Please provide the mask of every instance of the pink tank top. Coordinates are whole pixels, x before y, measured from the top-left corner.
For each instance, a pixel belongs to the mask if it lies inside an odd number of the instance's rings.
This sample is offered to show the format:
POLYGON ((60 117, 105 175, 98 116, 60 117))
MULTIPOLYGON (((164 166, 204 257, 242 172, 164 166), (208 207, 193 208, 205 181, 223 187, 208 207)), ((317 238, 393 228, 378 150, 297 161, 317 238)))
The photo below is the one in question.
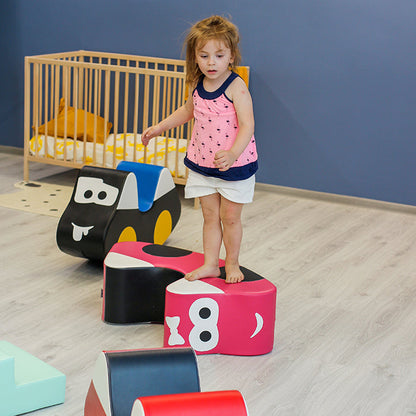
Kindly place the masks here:
POLYGON ((185 163, 187 167, 204 175, 219 177, 226 180, 238 180, 245 179, 253 175, 257 170, 257 153, 254 135, 245 149, 229 170, 222 172, 217 169, 213 163, 216 152, 220 150, 229 150, 235 141, 238 131, 238 120, 234 105, 224 93, 227 88, 238 75, 233 71, 219 89, 213 92, 205 91, 202 78, 193 92, 194 116, 194 126, 191 139, 188 146, 185 163))

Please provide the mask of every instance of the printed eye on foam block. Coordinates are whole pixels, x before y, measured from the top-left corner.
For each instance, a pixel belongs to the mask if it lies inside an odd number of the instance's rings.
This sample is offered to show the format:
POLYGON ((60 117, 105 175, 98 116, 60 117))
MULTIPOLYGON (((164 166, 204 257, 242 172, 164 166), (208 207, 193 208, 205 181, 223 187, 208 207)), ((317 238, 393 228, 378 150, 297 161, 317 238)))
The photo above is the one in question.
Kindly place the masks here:
MULTIPOLYGON (((146 276, 151 275, 158 280, 158 269, 161 274, 161 280, 166 283, 165 275, 170 270, 175 277, 174 281, 167 284, 165 294, 159 293, 160 298, 164 297, 164 347, 190 346, 199 354, 218 353, 236 355, 259 355, 268 353, 273 350, 277 291, 273 284, 251 270, 241 267, 245 277, 241 283, 231 284, 225 283, 224 262, 220 263, 222 274, 220 278, 206 278, 191 282, 181 277, 203 264, 203 254, 177 248, 153 244, 136 242, 115 243, 109 254, 121 264, 131 264, 130 270, 138 277, 145 274, 138 273, 141 267, 147 267, 146 276), (136 259, 137 268, 131 265, 136 259), (151 273, 152 266, 155 270, 151 273)), ((124 306, 113 303, 112 309, 119 310, 124 306)), ((108 308, 103 306, 103 315, 108 314, 108 308)), ((107 297, 104 290, 104 305, 107 297)))

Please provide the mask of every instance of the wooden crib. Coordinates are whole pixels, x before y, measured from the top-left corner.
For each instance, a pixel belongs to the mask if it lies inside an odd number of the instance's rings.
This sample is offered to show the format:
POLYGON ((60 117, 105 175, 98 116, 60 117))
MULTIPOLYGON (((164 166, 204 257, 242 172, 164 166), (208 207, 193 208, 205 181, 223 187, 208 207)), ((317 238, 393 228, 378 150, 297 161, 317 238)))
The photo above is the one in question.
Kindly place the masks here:
POLYGON ((142 144, 140 132, 164 118, 185 102, 185 68, 183 60, 166 59, 140 56, 84 51, 69 52, 25 57, 25 68, 24 173, 24 180, 29 181, 29 162, 38 162, 77 168, 87 165, 115 168, 122 159, 160 165, 169 168, 176 184, 186 183, 187 171, 183 164, 183 160, 191 133, 190 123, 165 132, 163 136, 153 140, 146 149, 142 144))

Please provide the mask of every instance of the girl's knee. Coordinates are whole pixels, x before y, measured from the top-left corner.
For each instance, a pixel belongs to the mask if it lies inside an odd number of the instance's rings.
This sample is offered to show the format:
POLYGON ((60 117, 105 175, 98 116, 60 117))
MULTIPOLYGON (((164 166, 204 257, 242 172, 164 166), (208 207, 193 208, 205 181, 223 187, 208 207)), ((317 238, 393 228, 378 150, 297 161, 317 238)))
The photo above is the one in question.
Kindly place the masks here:
POLYGON ((242 223, 241 222, 242 205, 240 204, 233 203, 230 201, 225 202, 227 203, 222 203, 221 206, 220 214, 221 222, 226 225, 230 225, 242 223))
POLYGON ((241 212, 233 210, 222 210, 220 215, 221 221, 222 222, 224 226, 230 226, 237 225, 241 224, 241 212))

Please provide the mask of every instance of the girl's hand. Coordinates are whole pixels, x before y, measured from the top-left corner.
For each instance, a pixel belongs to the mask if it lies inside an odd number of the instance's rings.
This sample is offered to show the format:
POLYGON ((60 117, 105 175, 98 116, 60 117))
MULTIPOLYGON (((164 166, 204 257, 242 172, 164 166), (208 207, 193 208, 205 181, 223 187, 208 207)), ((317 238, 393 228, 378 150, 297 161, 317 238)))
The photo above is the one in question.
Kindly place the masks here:
POLYGON ((160 125, 156 125, 148 128, 142 133, 141 138, 142 144, 145 146, 147 146, 150 140, 155 137, 162 133, 162 131, 159 126, 160 125))
POLYGON ((236 158, 232 151, 228 150, 220 150, 215 154, 214 161, 215 166, 221 171, 226 171, 231 168, 236 159, 236 158))

